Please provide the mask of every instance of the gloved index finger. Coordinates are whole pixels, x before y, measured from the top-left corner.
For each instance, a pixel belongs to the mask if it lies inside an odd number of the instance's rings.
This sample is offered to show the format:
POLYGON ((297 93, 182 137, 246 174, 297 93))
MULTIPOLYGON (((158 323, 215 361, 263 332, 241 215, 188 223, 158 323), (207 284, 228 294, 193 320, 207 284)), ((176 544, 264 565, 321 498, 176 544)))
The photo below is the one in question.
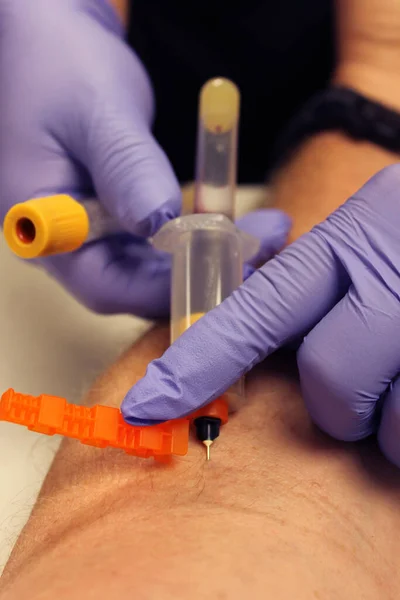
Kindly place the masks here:
POLYGON ((310 330, 338 301, 349 285, 347 274, 330 247, 316 229, 301 238, 257 271, 227 299, 191 327, 158 359, 149 364, 145 377, 128 392, 121 407, 124 417, 131 424, 151 424, 189 414, 219 396, 252 367, 280 347, 310 330))

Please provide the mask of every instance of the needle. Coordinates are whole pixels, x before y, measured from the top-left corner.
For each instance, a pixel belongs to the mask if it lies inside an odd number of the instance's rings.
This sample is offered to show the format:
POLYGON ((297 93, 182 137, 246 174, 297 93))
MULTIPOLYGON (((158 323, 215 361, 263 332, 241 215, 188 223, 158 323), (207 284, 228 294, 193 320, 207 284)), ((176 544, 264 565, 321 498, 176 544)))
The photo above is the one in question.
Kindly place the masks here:
POLYGON ((210 459, 210 447, 213 443, 215 439, 219 436, 221 423, 221 419, 216 417, 201 416, 194 420, 194 424, 196 428, 196 435, 197 439, 203 443, 207 450, 207 461, 211 460, 210 459))
POLYGON ((210 459, 210 448, 213 443, 213 440, 207 439, 209 440, 204 440, 203 443, 206 447, 207 451, 207 461, 211 460, 210 459))

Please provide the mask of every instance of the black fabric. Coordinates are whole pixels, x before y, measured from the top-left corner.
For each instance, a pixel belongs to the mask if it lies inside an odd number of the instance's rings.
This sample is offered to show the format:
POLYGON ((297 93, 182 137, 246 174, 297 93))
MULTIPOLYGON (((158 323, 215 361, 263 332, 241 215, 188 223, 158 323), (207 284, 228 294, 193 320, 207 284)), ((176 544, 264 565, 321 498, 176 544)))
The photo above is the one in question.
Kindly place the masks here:
POLYGON ((326 85, 334 63, 333 28, 333 0, 250 0, 233 3, 222 0, 204 0, 199 3, 176 0, 137 0, 132 2, 129 41, 144 63, 151 77, 156 94, 157 112, 154 132, 170 159, 181 182, 192 179, 194 172, 194 159, 197 119, 197 105, 199 89, 210 77, 223 76, 230 78, 239 86, 242 96, 241 121, 239 143, 239 182, 262 182, 272 158, 272 148, 285 125, 309 97, 326 85))
POLYGON ((284 163, 302 142, 310 136, 322 131, 342 131, 355 140, 361 140, 370 142, 397 154, 400 150, 400 113, 361 95, 354 90, 339 86, 331 86, 312 97, 290 122, 278 142, 275 153, 277 161, 273 168, 278 168, 280 163, 284 163))

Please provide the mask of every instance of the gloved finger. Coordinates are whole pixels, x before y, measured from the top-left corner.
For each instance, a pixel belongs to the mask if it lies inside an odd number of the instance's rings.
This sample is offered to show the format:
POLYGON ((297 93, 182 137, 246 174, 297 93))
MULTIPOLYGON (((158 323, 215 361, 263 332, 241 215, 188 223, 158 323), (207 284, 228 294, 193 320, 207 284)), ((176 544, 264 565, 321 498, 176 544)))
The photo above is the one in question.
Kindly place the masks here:
POLYGON ((147 237, 152 235, 167 221, 179 215, 181 208, 181 191, 173 170, 164 152, 154 138, 140 113, 124 101, 105 104, 100 102, 96 105, 92 115, 83 115, 83 127, 87 128, 86 142, 82 144, 82 136, 73 138, 71 142, 73 152, 89 171, 99 199, 107 209, 119 222, 123 228, 136 235, 147 237), (75 145, 75 139, 80 142, 75 145))
POLYGON ((261 209, 247 214, 236 221, 237 227, 248 234, 252 235, 260 240, 260 247, 258 253, 247 263, 252 266, 258 266, 271 258, 284 247, 291 228, 291 218, 282 211, 275 209, 261 209))
POLYGON ((87 195, 84 190, 91 190, 90 178, 71 159, 63 148, 50 136, 43 139, 43 135, 35 126, 25 126, 25 132, 28 137, 24 142, 5 140, 5 135, 0 143, 0 223, 1 225, 8 210, 16 203, 23 202, 35 197, 49 196, 66 193, 78 198, 87 195))
POLYGON ((378 431, 378 440, 381 450, 389 460, 400 468, 400 379, 398 375, 389 388, 388 393, 384 396, 382 406, 381 420, 378 431))
POLYGON ((168 316, 170 300, 170 276, 171 261, 169 256, 156 250, 145 240, 126 234, 121 234, 88 244, 74 253, 48 257, 41 260, 47 271, 87 307, 98 313, 107 314, 122 313, 133 314, 145 318, 155 318, 168 316))
POLYGON ((303 397, 312 419, 323 430, 335 438, 346 441, 352 441, 364 438, 377 429, 377 405, 378 401, 400 369, 400 312, 397 299, 382 286, 380 281, 374 284, 370 273, 364 272, 359 287, 353 284, 346 295, 314 328, 305 339, 298 353, 298 364, 303 397))
POLYGON ((320 235, 313 231, 301 238, 259 269, 237 290, 226 300, 192 326, 169 348, 161 358, 150 363, 145 377, 127 393, 121 408, 125 419, 132 424, 147 424, 179 417, 190 413, 220 395, 241 376, 279 347, 302 335, 318 322, 334 305, 340 298, 344 287, 349 284, 347 274, 335 257, 330 247, 320 235))

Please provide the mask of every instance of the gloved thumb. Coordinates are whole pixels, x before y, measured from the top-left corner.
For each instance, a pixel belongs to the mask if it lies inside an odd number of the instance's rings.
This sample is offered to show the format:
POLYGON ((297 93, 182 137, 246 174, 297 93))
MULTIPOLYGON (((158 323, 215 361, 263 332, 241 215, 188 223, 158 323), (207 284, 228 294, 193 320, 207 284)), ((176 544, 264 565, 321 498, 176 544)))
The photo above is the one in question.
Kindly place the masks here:
POLYGON ((266 208, 253 211, 236 220, 236 224, 238 228, 260 240, 260 245, 257 253, 248 262, 247 267, 252 267, 252 272, 257 267, 269 260, 285 246, 292 224, 291 218, 287 214, 280 210, 271 208, 266 208))
POLYGON ((167 221, 178 216, 181 209, 181 195, 180 188, 172 167, 163 151, 153 136, 143 116, 132 108, 103 106, 91 120, 84 144, 75 150, 89 173, 97 195, 100 201, 107 210, 121 225, 127 231, 145 237, 151 236, 167 221))

